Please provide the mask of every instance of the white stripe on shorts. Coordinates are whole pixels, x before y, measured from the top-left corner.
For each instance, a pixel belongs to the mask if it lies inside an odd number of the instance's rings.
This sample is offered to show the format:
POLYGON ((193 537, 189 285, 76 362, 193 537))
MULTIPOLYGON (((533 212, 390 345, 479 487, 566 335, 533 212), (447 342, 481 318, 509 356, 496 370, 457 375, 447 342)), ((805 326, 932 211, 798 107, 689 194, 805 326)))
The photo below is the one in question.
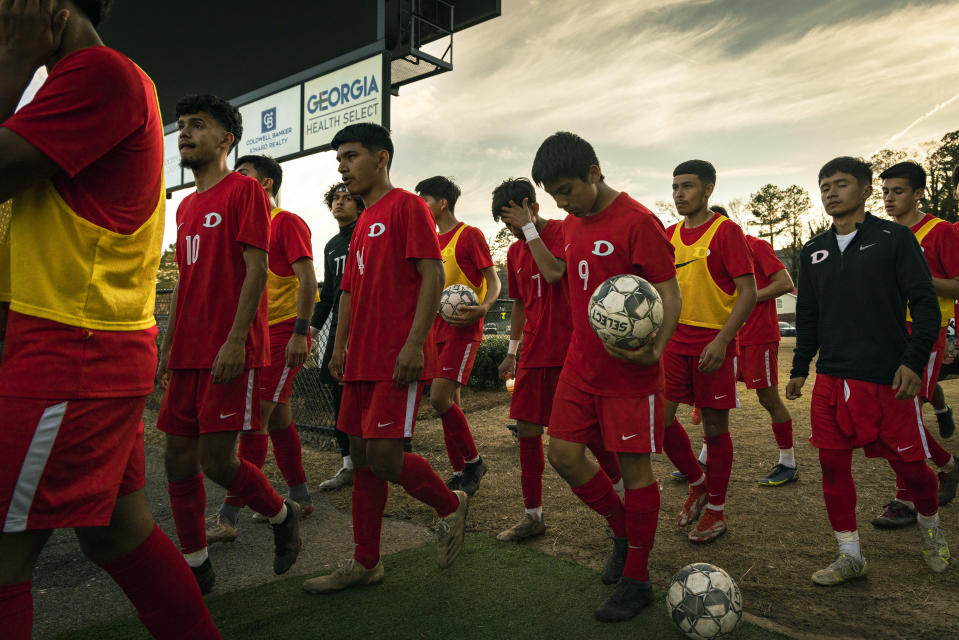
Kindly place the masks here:
POLYGON ((764 351, 764 359, 766 375, 767 388, 772 386, 771 379, 770 354, 770 349, 766 348, 764 351))
POLYGON ((404 437, 408 438, 412 437, 412 432, 415 419, 415 411, 418 388, 418 382, 414 381, 408 386, 406 410, 404 421, 404 437))
POLYGON ((245 405, 244 419, 242 429, 244 431, 250 431, 252 427, 251 417, 252 418, 253 393, 254 387, 254 369, 250 369, 248 376, 248 386, 245 405))
POLYGON ((43 473, 66 412, 68 402, 63 402, 48 407, 43 411, 24 459, 10 502, 2 532, 9 533, 22 532, 26 530, 29 513, 43 473))
POLYGON ((919 432, 920 438, 926 458, 931 458, 931 452, 929 448, 921 413, 921 406, 918 397, 913 397, 913 401, 917 420, 917 427, 919 432))
POLYGON ((288 377, 290 371, 290 367, 285 366, 282 373, 277 386, 273 395, 272 400, 274 403, 278 403, 280 394, 288 377))
POLYGON ((457 377, 457 383, 464 384, 462 379, 465 368, 467 364, 470 352, 472 347, 472 343, 469 343, 466 348, 457 377))
POLYGON ((938 354, 937 350, 934 349, 930 355, 927 365, 923 382, 923 387, 920 395, 927 399, 931 399, 931 393, 933 390, 933 375, 936 359, 938 354))
POLYGON ((655 441, 655 395, 648 395, 649 412, 650 440, 651 452, 656 454, 655 441))

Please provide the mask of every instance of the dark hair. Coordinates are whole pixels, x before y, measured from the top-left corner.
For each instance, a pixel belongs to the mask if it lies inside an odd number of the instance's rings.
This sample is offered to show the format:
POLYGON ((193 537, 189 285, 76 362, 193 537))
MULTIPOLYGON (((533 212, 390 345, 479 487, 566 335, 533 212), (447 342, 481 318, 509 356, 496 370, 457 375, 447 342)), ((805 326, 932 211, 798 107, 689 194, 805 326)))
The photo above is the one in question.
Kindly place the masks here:
POLYGON ((575 134, 568 132, 558 132, 548 137, 537 150, 531 173, 534 182, 541 186, 545 183, 552 183, 565 178, 578 178, 584 182, 588 180, 590 167, 594 165, 599 167, 599 161, 593 148, 590 143, 575 134))
POLYGON ((713 165, 707 161, 701 160, 690 160, 681 163, 673 170, 673 177, 686 174, 692 174, 697 176, 703 184, 716 184, 716 171, 713 165))
POLYGON ((450 213, 454 212, 456 203, 461 193, 460 188, 449 178, 441 176, 435 176, 421 181, 416 185, 414 190, 421 196, 428 195, 438 199, 446 199, 450 213))
POLYGON ((957 164, 953 171, 952 178, 952 184, 954 188, 959 184, 959 164, 957 164))
POLYGON ((724 207, 717 205, 711 205, 710 208, 711 211, 718 213, 726 217, 728 217, 727 211, 724 207))
POLYGON ((356 123, 345 127, 337 132, 330 144, 333 150, 337 150, 342 144, 353 142, 359 143, 371 153, 375 153, 384 150, 389 153, 388 170, 392 164, 394 149, 389 130, 380 125, 369 123, 356 123))
POLYGON ((98 28, 101 23, 105 20, 110 11, 113 0, 71 0, 74 5, 86 16, 95 28, 98 28))
POLYGON ((243 128, 241 115, 238 109, 227 101, 217 96, 210 94, 190 94, 181 98, 177 103, 175 109, 175 114, 177 118, 183 115, 206 113, 213 117, 226 131, 232 133, 234 137, 234 141, 229 150, 232 151, 242 138, 243 128))
POLYGON ((912 190, 915 191, 926 186, 927 175, 922 166, 915 162, 911 161, 904 161, 891 166, 880 174, 880 179, 899 178, 903 178, 907 179, 912 190))
POLYGON ((818 181, 831 177, 837 173, 845 173, 851 175, 856 178, 860 186, 866 186, 872 184, 873 175, 871 165, 860 158, 845 156, 841 156, 827 162, 821 169, 818 175, 818 181))
MULTIPOLYGON (((336 193, 341 190, 345 190, 348 191, 343 183, 335 183, 328 189, 324 196, 324 200, 328 208, 332 211, 332 204, 336 193)), ((353 199, 358 209, 358 213, 361 213, 365 208, 365 204, 360 196, 351 196, 353 199)))
POLYGON ((234 166, 236 169, 243 164, 251 164, 261 178, 270 178, 273 180, 272 189, 272 195, 276 197, 281 185, 283 172, 279 163, 272 158, 264 155, 249 155, 238 158, 234 166))
POLYGON ((536 198, 535 189, 532 183, 526 178, 508 178, 495 188, 492 193, 492 215, 494 220, 498 222, 500 221, 502 213, 501 209, 506 206, 512 201, 521 206, 524 199, 530 204, 536 203, 536 198))

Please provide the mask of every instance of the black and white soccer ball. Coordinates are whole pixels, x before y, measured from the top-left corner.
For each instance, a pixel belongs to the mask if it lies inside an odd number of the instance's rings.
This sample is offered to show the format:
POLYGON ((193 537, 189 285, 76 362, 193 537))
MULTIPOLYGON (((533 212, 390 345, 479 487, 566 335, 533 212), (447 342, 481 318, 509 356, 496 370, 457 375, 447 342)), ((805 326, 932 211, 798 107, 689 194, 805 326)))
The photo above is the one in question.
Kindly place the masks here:
POLYGON ((439 308, 439 314, 444 320, 449 321, 461 311, 461 307, 470 306, 477 306, 479 302, 473 290, 466 286, 461 284, 453 284, 443 290, 441 296, 439 308))
POLYGON ((667 592, 666 602, 670 618, 686 636, 694 640, 709 640, 726 637, 734 631, 742 617, 742 596, 739 588, 732 578, 722 569, 707 563, 695 563, 682 568, 673 576, 667 592))
POLYGON ((630 274, 624 274, 609 278, 598 286, 591 296, 588 307, 588 315, 591 328, 603 342, 622 349, 635 350, 645 345, 649 340, 651 335, 661 327, 663 318, 662 300, 654 287, 643 278, 630 274))

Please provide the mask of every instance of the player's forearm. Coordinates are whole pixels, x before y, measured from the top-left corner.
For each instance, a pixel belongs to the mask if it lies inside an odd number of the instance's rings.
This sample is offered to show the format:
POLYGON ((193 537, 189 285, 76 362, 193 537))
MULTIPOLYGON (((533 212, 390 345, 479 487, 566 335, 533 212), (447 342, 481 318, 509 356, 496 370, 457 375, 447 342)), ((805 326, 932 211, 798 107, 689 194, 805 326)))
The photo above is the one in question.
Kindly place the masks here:
POLYGON ((765 287, 757 291, 757 303, 763 302, 777 298, 793 290, 794 284, 787 271, 783 270, 773 275, 769 284, 765 287))
POLYGON ((727 345, 734 339, 738 331, 748 318, 755 306, 757 298, 757 292, 754 278, 751 274, 748 281, 737 279, 737 288, 738 296, 729 316, 724 324, 717 337, 722 339, 727 345))
POLYGON ((346 348, 348 341, 351 320, 350 297, 350 292, 344 290, 341 294, 338 310, 336 332, 334 338, 334 343, 333 347, 334 351, 342 350, 346 348))
POLYGON ((161 351, 169 350, 172 345, 173 335, 175 323, 177 307, 178 285, 175 285, 171 295, 171 300, 167 322, 167 327, 161 342, 161 351))
POLYGON ((522 337, 523 329, 525 325, 526 321, 525 311, 521 300, 514 300, 511 313, 510 332, 510 340, 520 340, 522 337))
POLYGON ((542 239, 537 237, 527 243, 527 245, 539 269, 547 283, 552 284, 560 280, 566 272, 566 264, 561 260, 555 257, 546 246, 542 239))
POLYGON ((662 325, 657 333, 654 346, 657 353, 662 354, 676 329, 682 306, 681 290, 675 277, 669 280, 657 283, 651 283, 660 295, 663 307, 663 320, 662 325))
POLYGON ((294 271, 297 276, 299 282, 297 297, 297 319, 311 320, 317 288, 317 282, 312 260, 304 259, 294 263, 294 271))
POLYGON ((487 285, 487 291, 481 304, 487 312, 497 300, 501 292, 501 283, 494 266, 483 270, 483 275, 487 285))
POLYGON ((242 284, 234 320, 228 335, 228 340, 245 341, 257 312, 261 300, 264 294, 267 280, 267 252, 257 249, 255 254, 248 257, 248 253, 252 249, 247 249, 244 253, 244 259, 246 263, 246 274, 242 284))
POLYGON ((407 342, 420 346, 424 344, 437 312, 445 278, 442 261, 436 260, 418 259, 417 264, 417 269, 421 277, 421 283, 417 299, 414 316, 411 328, 407 338, 407 342))
POLYGON ((933 277, 932 280, 935 291, 938 296, 946 298, 959 299, 959 277, 946 279, 933 277))

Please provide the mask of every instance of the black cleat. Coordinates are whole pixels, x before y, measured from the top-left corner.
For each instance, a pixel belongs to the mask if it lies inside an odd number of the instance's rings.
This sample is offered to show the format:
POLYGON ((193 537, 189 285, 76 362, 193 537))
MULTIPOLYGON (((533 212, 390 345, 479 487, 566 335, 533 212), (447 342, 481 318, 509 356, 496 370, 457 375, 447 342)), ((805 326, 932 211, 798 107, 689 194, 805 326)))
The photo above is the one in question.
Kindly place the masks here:
POLYGON ((953 418, 953 412, 951 406, 947 406, 947 411, 942 413, 935 413, 938 424, 940 434, 943 439, 949 439, 955 434, 955 424, 953 418))
POLYGON ((461 490, 461 487, 463 478, 463 474, 458 475, 454 474, 445 483, 448 488, 453 491, 461 490))
POLYGON ((778 486, 798 480, 799 474, 798 467, 790 467, 780 463, 776 465, 768 474, 758 481, 758 484, 762 486, 778 486))
POLYGON ((601 579, 604 584, 615 584, 620 580, 626 561, 628 549, 627 537, 612 537, 613 543, 613 548, 605 564, 601 573, 601 579))
POLYGON ((873 526, 880 529, 892 529, 905 527, 913 524, 917 522, 917 511, 909 507, 900 501, 895 499, 883 507, 885 511, 871 522, 873 526))
POLYGON ((477 492, 481 480, 487 471, 487 465, 481 456, 476 462, 470 463, 466 462, 459 489, 472 496, 477 492))
POLYGON ((652 588, 649 582, 637 581, 623 576, 619 581, 613 593, 594 611, 594 616, 597 620, 605 622, 613 622, 629 620, 636 616, 639 612, 651 604, 653 600, 652 588))
POLYGON ((216 576, 209 558, 208 558, 198 567, 191 567, 191 569, 200 589, 201 594, 205 595, 211 592, 214 588, 216 576))
POLYGON ((940 472, 937 474, 939 483, 938 498, 939 507, 945 505, 952 501, 956 494, 959 483, 959 462, 953 457, 955 467, 949 472, 940 472))
POLYGON ((302 540, 300 534, 300 527, 301 513, 299 505, 294 501, 287 499, 285 503, 288 510, 287 517, 283 522, 271 525, 273 530, 275 551, 274 556, 274 573, 278 575, 282 574, 289 570, 296 561, 302 546, 302 540))

